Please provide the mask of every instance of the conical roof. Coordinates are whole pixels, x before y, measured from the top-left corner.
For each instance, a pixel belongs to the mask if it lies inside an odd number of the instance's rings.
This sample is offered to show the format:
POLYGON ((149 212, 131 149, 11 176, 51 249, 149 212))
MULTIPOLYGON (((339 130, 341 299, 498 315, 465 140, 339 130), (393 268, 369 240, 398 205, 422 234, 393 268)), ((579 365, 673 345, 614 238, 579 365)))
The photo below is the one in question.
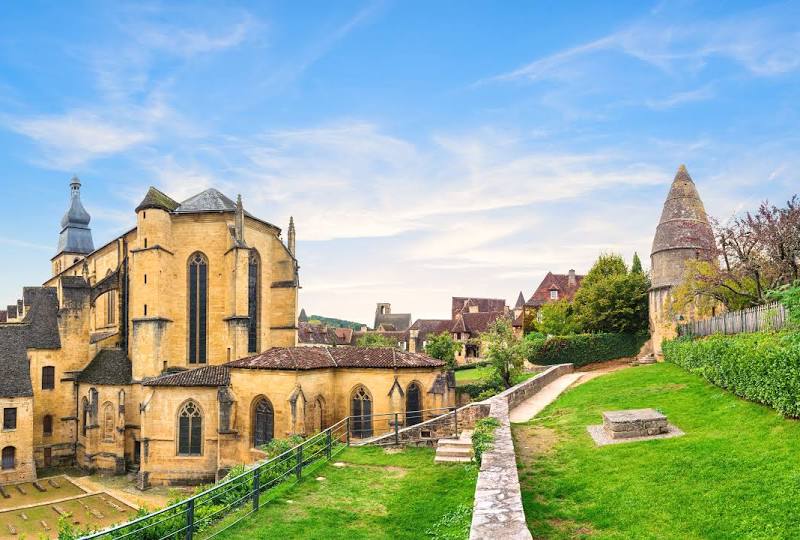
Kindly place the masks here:
POLYGON ((77 177, 73 177, 70 182, 70 207, 60 221, 61 229, 57 250, 57 254, 64 253, 88 254, 94 250, 92 237, 89 225, 91 218, 89 214, 83 206, 80 197, 81 182, 77 177))
POLYGON ((520 291, 518 298, 515 305, 515 309, 519 309, 525 306, 525 299, 522 292, 520 291))
POLYGON ((151 186, 141 203, 136 207, 135 211, 138 212, 145 209, 160 209, 169 212, 173 211, 180 206, 180 204, 156 188, 151 186))
POLYGON ((302 308, 298 318, 299 323, 300 322, 308 322, 308 317, 304 308, 302 308))
POLYGON ((660 221, 655 234, 651 255, 663 251, 675 249, 691 249, 709 251, 713 250, 715 245, 714 236, 704 206, 694 183, 685 166, 681 165, 676 174, 664 205, 660 221))

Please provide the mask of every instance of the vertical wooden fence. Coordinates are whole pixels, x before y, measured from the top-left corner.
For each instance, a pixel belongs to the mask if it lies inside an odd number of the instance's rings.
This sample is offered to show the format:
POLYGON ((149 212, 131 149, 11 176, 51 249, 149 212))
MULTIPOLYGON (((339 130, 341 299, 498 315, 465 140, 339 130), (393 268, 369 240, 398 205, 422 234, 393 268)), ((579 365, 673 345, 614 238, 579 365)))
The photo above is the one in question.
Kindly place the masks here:
POLYGON ((775 302, 737 311, 727 312, 718 316, 686 323, 678 325, 678 333, 682 336, 705 336, 715 334, 729 334, 748 333, 771 330, 777 330, 783 328, 788 321, 788 314, 784 305, 779 302, 775 302))

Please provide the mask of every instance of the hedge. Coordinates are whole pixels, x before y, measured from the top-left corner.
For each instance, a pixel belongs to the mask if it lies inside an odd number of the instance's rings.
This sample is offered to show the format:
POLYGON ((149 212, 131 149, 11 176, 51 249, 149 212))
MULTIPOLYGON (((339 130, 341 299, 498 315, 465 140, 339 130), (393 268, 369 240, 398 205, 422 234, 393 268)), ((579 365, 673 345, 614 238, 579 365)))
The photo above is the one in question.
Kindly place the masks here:
POLYGON ((663 343, 665 359, 705 378, 710 382, 746 399, 768 405, 786 416, 800 417, 800 335, 796 332, 752 333, 729 336, 715 335, 700 339, 681 338, 663 343))
POLYGON ((543 340, 532 340, 528 359, 531 363, 539 365, 551 365, 565 363, 572 363, 577 367, 592 363, 626 357, 631 357, 636 355, 649 337, 645 334, 624 334, 599 333, 595 334, 579 334, 563 336, 552 336, 543 340))

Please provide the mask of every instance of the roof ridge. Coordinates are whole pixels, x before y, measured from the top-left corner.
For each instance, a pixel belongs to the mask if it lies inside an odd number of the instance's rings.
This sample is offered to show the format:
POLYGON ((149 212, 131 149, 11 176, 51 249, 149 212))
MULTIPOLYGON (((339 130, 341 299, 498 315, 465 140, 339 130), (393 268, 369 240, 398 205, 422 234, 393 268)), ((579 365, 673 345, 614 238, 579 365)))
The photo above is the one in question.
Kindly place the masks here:
POLYGON ((334 366, 338 368, 338 363, 332 354, 331 355, 330 347, 325 347, 325 350, 327 354, 331 360, 334 364, 334 366))

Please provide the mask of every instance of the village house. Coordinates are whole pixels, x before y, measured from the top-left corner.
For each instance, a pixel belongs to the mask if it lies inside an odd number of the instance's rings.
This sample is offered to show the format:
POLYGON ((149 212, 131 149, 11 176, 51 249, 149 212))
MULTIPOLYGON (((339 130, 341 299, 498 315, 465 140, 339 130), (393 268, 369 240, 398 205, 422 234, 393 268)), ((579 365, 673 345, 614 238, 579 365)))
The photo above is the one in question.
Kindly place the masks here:
POLYGON ((390 349, 358 349, 351 347, 298 347, 297 298, 299 279, 295 251, 296 231, 291 218, 285 243, 278 227, 245 211, 241 197, 236 201, 211 188, 180 203, 152 187, 135 210, 136 226, 95 250, 89 216, 80 199, 81 182, 75 177, 70 184, 70 206, 61 223, 58 248, 52 260, 52 277, 40 287, 24 288, 22 302, 7 309, 6 322, 0 325, 0 407, 3 411, 1 483, 33 479, 37 468, 73 464, 86 470, 113 473, 136 472, 138 485, 210 482, 236 464, 251 462, 264 456, 258 448, 275 437, 313 433, 349 415, 411 411, 453 404, 452 388, 444 383, 443 363, 419 354, 390 349))
POLYGON ((575 270, 570 269, 567 274, 555 274, 552 272, 548 272, 534 292, 524 305, 522 311, 522 317, 518 324, 521 328, 535 320, 541 322, 541 315, 540 308, 546 304, 563 300, 571 302, 579 288, 584 277, 583 275, 576 274, 575 270))

